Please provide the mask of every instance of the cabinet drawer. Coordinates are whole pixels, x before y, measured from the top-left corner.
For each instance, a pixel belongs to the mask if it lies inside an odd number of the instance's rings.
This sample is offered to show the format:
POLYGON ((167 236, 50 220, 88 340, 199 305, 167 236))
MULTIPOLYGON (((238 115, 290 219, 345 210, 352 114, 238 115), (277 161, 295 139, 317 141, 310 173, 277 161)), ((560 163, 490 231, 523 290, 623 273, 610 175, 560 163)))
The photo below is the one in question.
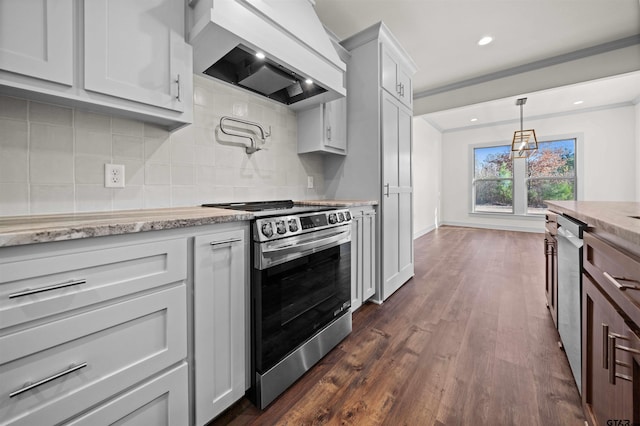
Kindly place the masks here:
POLYGON ((47 323, 0 337, 0 418, 12 425, 56 424, 120 392, 186 357, 186 285, 181 285, 47 323), (29 389, 31 383, 40 384, 29 389))
POLYGON ((597 282, 601 288, 613 301, 635 324, 640 325, 640 261, 624 252, 617 249, 590 234, 584 233, 583 267, 597 282))
POLYGON ((50 250, 40 256, 4 257, 11 260, 0 261, 0 328, 10 327, 18 324, 156 287, 162 285, 184 280, 186 276, 186 240, 182 238, 130 245, 114 244, 88 245, 86 241, 80 241, 69 250, 69 245, 62 245, 66 249, 60 249, 53 243, 50 250))
POLYGON ((139 425, 186 425, 188 421, 188 370, 186 362, 132 390, 125 393, 82 416, 66 424, 70 426, 93 426, 98 424, 139 425))

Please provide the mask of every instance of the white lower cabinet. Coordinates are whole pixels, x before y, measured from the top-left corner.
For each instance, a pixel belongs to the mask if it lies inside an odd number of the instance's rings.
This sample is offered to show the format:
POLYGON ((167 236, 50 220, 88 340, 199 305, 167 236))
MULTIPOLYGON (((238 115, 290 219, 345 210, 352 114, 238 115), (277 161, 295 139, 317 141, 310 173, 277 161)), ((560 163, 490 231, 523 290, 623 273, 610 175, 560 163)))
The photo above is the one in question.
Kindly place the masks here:
POLYGON ((163 426, 184 425, 188 415, 188 394, 183 390, 188 378, 188 365, 184 362, 170 370, 115 398, 95 409, 67 423, 68 426, 93 426, 101 424, 115 424, 125 426, 163 426))
POLYGON ((195 421, 196 426, 204 425, 243 396, 246 388, 246 357, 245 348, 247 331, 245 297, 247 284, 245 270, 246 238, 244 229, 238 229, 195 236, 194 243, 194 341, 195 421))
POLYGON ((159 238, 154 232, 141 234, 0 248, 0 425, 47 425, 67 422, 82 414, 88 420, 76 424, 105 424, 120 421, 124 424, 188 424, 188 408, 184 395, 188 395, 188 381, 185 372, 171 373, 187 359, 187 239, 183 237, 159 238), (120 402, 124 391, 144 395, 151 387, 157 396, 144 402, 142 397, 120 402), (163 419, 149 423, 140 422, 134 419, 163 419), (161 380, 165 374, 172 377, 161 380))
POLYGON ((377 273, 376 272, 376 212, 374 207, 370 206, 356 207, 350 209, 352 216, 352 241, 351 245, 352 267, 352 275, 351 279, 352 287, 352 296, 351 309, 354 311, 375 294, 377 273))

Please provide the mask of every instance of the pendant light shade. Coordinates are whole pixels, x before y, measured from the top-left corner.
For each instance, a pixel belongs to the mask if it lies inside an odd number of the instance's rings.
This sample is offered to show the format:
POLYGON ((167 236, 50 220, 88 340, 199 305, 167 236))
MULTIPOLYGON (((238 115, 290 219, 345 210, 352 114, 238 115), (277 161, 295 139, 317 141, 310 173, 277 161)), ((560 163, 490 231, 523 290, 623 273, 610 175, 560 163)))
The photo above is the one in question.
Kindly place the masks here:
POLYGON ((523 106, 526 102, 528 98, 520 98, 516 101, 516 105, 520 106, 520 130, 515 131, 512 142, 511 152, 512 158, 527 158, 537 151, 538 143, 534 129, 523 130, 523 106))

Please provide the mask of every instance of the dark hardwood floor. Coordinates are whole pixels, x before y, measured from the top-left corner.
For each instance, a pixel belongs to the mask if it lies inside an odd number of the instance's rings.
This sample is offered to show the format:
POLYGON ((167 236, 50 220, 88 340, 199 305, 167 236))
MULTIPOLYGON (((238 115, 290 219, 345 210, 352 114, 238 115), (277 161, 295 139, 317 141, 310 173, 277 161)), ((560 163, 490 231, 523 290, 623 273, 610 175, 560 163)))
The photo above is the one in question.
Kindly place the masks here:
POLYGON ((308 372, 264 411, 259 411, 244 398, 213 422, 212 425, 310 425, 333 424, 358 425, 585 425, 580 400, 566 357, 557 344, 558 335, 545 304, 543 234, 535 234, 454 227, 442 227, 415 241, 415 276, 382 305, 366 304, 353 314, 353 333, 308 372))

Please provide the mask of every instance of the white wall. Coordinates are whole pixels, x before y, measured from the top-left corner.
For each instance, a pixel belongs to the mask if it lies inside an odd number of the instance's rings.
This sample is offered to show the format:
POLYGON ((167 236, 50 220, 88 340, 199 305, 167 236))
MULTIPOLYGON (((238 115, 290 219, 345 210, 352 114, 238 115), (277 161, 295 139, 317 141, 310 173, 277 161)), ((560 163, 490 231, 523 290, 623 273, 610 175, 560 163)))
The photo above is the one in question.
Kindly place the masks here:
POLYGON ((137 121, 20 99, 0 96, 0 216, 115 210, 199 205, 205 202, 218 202, 284 198, 301 199, 319 198, 324 195, 323 159, 319 154, 297 155, 297 126, 295 113, 283 105, 199 76, 194 76, 194 123, 171 133, 160 128, 137 121), (221 143, 221 138, 216 136, 215 129, 222 115, 237 115, 273 128, 268 148, 248 156, 242 147, 221 143), (104 163, 125 164, 126 187, 122 189, 104 188, 104 163), (307 189, 307 175, 314 176, 315 189, 307 189))
MULTIPOLYGON (((578 199, 594 201, 636 201, 638 179, 636 175, 638 138, 636 128, 637 106, 626 106, 602 110, 527 121, 524 128, 535 128, 539 142, 557 137, 578 136, 577 157, 578 199)), ((485 143, 508 144, 515 128, 513 124, 477 128, 468 130, 444 132, 442 138, 442 220, 443 224, 529 231, 543 231, 543 218, 498 216, 470 214, 470 192, 472 168, 470 146, 485 143)))
POLYGON ((635 131, 636 141, 635 145, 636 149, 636 168, 635 166, 636 174, 635 179, 636 197, 635 201, 640 202, 640 100, 635 106, 635 121, 636 127, 635 131))
POLYGON ((414 202, 414 237, 420 236, 436 228, 440 223, 441 164, 442 134, 422 118, 413 118, 413 180, 414 202))

